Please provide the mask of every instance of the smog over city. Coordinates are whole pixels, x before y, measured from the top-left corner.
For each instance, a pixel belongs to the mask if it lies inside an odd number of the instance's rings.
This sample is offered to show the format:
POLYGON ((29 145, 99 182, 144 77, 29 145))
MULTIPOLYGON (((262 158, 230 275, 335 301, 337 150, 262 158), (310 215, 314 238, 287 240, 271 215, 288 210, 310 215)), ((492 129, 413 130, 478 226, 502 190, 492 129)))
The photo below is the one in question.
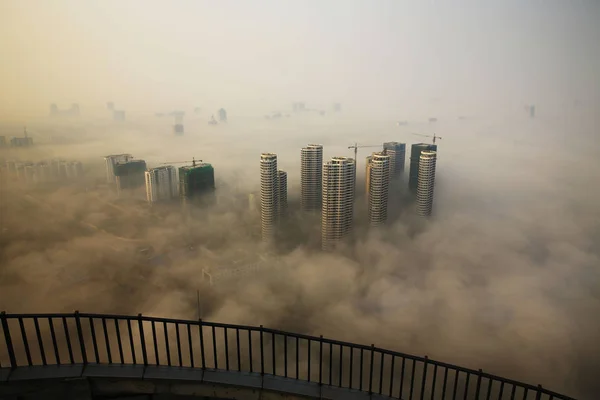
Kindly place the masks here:
MULTIPOLYGON (((540 385, 580 399, 597 399, 600 365, 600 84, 600 5, 592 1, 453 1, 445 2, 332 0, 323 2, 233 1, 61 1, 44 2, 8 0, 0 4, 2 66, 0 70, 0 168, 0 309, 10 313, 57 313, 74 312, 153 316, 267 327, 396 350, 540 385), (334 157, 357 157, 351 232, 339 240, 333 250, 324 251, 321 208, 309 213, 302 208, 301 149, 312 143, 322 144, 324 164, 334 157), (152 202, 146 184, 127 186, 108 172, 105 156, 127 153, 150 169, 172 164, 181 184, 171 199, 152 202), (366 156, 381 151, 383 142, 406 143, 405 165, 386 186, 386 223, 373 225, 366 156), (287 171, 287 208, 278 214, 273 237, 266 241, 263 153, 277 154, 276 170, 287 171), (412 144, 435 144, 433 212, 425 217, 419 202, 426 189, 409 190, 412 144), (185 200, 179 167, 205 165, 214 167, 214 190, 197 201, 185 200), (52 179, 43 176, 41 166, 57 166, 52 179)), ((424 168, 422 153, 416 167, 424 168)))

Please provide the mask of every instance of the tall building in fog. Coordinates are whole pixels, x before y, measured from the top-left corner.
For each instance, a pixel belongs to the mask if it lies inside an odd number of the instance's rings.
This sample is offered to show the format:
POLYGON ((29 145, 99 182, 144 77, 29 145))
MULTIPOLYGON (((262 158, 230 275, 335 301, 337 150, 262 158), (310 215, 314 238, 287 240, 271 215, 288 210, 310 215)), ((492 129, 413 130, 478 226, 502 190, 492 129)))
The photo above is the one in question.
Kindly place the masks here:
POLYGON ((278 169, 278 181, 279 197, 278 202, 280 218, 281 217, 286 214, 288 206, 287 197, 287 172, 278 169))
POLYGON ((323 154, 323 146, 318 144, 311 144, 301 149, 301 209, 304 211, 317 211, 321 209, 322 193, 323 154))
POLYGON ((205 203, 214 203, 215 187, 214 169, 211 164, 202 162, 195 162, 190 166, 179 167, 179 193, 182 199, 186 201, 197 201, 205 203))
POLYGON ((279 201, 280 196, 279 185, 279 176, 277 166, 277 155, 272 153, 262 153, 260 160, 260 168, 261 184, 260 191, 261 230, 262 240, 266 242, 272 242, 275 236, 280 214, 279 201))
POLYGON ((437 154, 436 151, 429 151, 427 150, 420 153, 418 182, 417 193, 417 214, 421 216, 430 216, 432 212, 434 192, 436 165, 437 154))
POLYGON ((416 194, 419 174, 420 156, 423 151, 437 151, 437 145, 433 144, 420 143, 411 145, 410 165, 409 178, 409 189, 416 194))
POLYGON ((390 177, 396 179, 402 176, 404 171, 405 163, 405 158, 406 144, 397 142, 387 142, 383 144, 383 148, 384 152, 390 156, 390 177))
POLYGON ((177 172, 175 167, 170 165, 150 169, 145 172, 146 193, 148 202, 152 203, 173 198, 177 196, 177 172))
POLYGON ((115 183, 116 179, 114 171, 115 165, 118 163, 124 163, 134 158, 131 154, 119 154, 117 155, 113 155, 105 156, 106 174, 108 184, 109 183, 115 183))
POLYGON ((354 159, 345 157, 334 157, 323 165, 323 180, 322 187, 323 191, 321 220, 322 246, 323 250, 330 250, 334 248, 337 243, 346 237, 352 232, 353 226, 354 197, 355 193, 355 179, 356 165, 354 159))
POLYGON ((135 189, 143 186, 145 182, 146 161, 142 160, 129 160, 123 163, 116 163, 114 166, 114 174, 116 178, 117 189, 119 193, 124 190, 135 189))
POLYGON ((219 115, 219 120, 222 122, 227 122, 227 113, 225 109, 224 108, 220 108, 218 113, 219 115))
POLYGON ((366 159, 366 184, 368 204, 368 213, 370 224, 376 226, 385 223, 387 219, 387 215, 389 192, 391 165, 391 156, 383 152, 374 153, 366 159))
MULTIPOLYGON (((81 162, 77 161, 64 162, 64 174, 66 178, 71 180, 81 178, 83 175, 83 166, 81 162)), ((58 170, 59 174, 62 173, 62 169, 59 164, 58 170)))

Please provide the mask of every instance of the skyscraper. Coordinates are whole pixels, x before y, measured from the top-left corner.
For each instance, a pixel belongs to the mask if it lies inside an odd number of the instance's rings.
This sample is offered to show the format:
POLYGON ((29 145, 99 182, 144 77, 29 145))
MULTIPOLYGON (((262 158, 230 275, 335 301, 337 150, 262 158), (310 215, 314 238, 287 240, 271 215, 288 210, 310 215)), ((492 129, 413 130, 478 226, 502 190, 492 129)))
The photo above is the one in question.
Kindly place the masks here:
POLYGON ((280 217, 286 214, 288 205, 287 200, 287 172, 278 169, 278 179, 279 197, 278 201, 279 209, 279 213, 280 217))
POLYGON ((391 165, 391 156, 383 152, 374 153, 367 158, 366 176, 366 180, 368 204, 368 212, 370 224, 376 226, 385 223, 387 219, 388 200, 391 165))
POLYGON ((345 157, 335 157, 323 165, 323 179, 322 212, 321 216, 322 224, 321 228, 322 238, 322 250, 332 250, 338 242, 347 236, 352 232, 353 224, 354 197, 355 191, 355 177, 356 165, 354 159, 345 157))
POLYGON ((416 194, 419 174, 420 157, 422 151, 437 151, 437 145, 433 144, 420 143, 411 145, 410 165, 409 178, 409 189, 416 194))
POLYGON ((145 172, 146 193, 148 202, 153 203, 163 200, 167 200, 177 196, 177 172, 175 167, 168 165, 150 169, 145 172))
POLYGON ((118 192, 128 189, 134 189, 144 185, 145 181, 146 162, 143 160, 129 160, 123 163, 116 163, 114 166, 114 172, 116 179, 117 188, 118 192))
POLYGON ((322 193, 323 152, 323 146, 318 144, 310 144, 306 147, 302 148, 301 153, 301 209, 304 211, 317 211, 321 209, 322 193))
POLYGON ((405 156, 406 144, 397 142, 387 142, 383 144, 383 148, 384 152, 390 156, 390 177, 396 179, 401 177, 404 171, 405 163, 405 156))
POLYGON ((417 193, 417 214, 421 216, 430 216, 432 212, 436 166, 436 161, 437 155, 436 151, 427 151, 427 150, 420 153, 419 171, 417 193))
POLYGON ((68 179, 77 179, 82 177, 83 175, 83 166, 81 162, 77 161, 72 161, 64 163, 64 167, 65 177, 68 179))
POLYGON ((133 158, 132 154, 121 154, 117 155, 110 155, 104 157, 106 166, 106 174, 108 183, 115 183, 116 179, 114 171, 114 168, 117 163, 124 163, 133 158))
POLYGON ((272 153, 262 153, 260 160, 261 187, 260 198, 261 224, 261 230, 262 240, 266 242, 271 242, 275 236, 280 213, 279 204, 280 193, 279 188, 279 176, 277 166, 277 155, 272 153))
POLYGON ((215 186, 214 169, 211 164, 202 162, 198 163, 195 162, 190 166, 179 167, 179 193, 182 199, 186 200, 197 200, 211 202, 214 200, 215 186))

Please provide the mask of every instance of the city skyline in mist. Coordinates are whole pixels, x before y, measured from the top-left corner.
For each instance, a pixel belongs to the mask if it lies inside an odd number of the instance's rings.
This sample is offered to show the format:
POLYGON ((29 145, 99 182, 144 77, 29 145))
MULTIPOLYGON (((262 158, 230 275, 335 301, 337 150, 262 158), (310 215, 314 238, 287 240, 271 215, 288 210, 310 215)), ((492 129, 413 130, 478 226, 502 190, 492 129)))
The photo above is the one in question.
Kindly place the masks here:
MULTIPOLYGON (((599 127, 600 4, 593 1, 359 1, 141 1, 0 1, 0 53, 4 62, 0 74, 0 135, 21 136, 25 124, 35 146, 1 149, 0 160, 76 159, 84 163, 87 181, 42 188, 25 186, 3 173, 0 248, 0 311, 33 312, 86 311, 196 318, 198 289, 204 284, 202 270, 232 269, 259 259, 260 218, 243 197, 260 189, 260 153, 277 153, 277 168, 288 172, 290 218, 282 231, 287 247, 267 259, 265 269, 202 291, 203 318, 216 321, 267 326, 406 351, 537 383, 580 396, 598 393, 600 288, 600 200, 599 127), (410 144, 429 140, 414 133, 440 135, 436 165, 434 218, 422 222, 411 207, 398 200, 388 205, 389 221, 381 230, 361 230, 350 247, 328 255, 318 250, 320 219, 300 214, 301 148, 312 142, 323 144, 323 160, 353 154, 350 144, 377 145, 394 141, 408 144, 401 195, 407 192, 410 144), (186 220, 178 208, 150 209, 143 200, 120 199, 108 189, 102 156, 127 152, 153 166, 196 158, 214 166, 217 195, 227 200, 186 220), (140 242, 164 254, 193 248, 164 269, 138 262, 140 242), (321 115, 307 112, 291 113, 290 118, 266 119, 265 114, 292 108, 292 101, 305 101, 308 107, 327 108, 341 102, 342 113, 321 115), (154 113, 186 110, 184 135, 173 135, 173 117, 155 118, 154 113), (47 117, 51 102, 63 109, 79 102, 81 118, 47 117), (127 113, 125 122, 112 121, 105 104, 110 100, 127 113), (208 117, 222 107, 228 111, 228 122, 208 126, 208 117), (535 119, 524 110, 526 104, 537 105, 535 119)), ((373 148, 358 151, 357 181, 365 176, 365 158, 373 148)), ((357 197, 353 215, 362 222, 368 213, 363 198, 357 197)))
POLYGON ((589 0, 575 3, 557 1, 481 1, 426 2, 376 1, 281 2, 265 0, 250 3, 233 1, 129 1, 81 2, 69 0, 50 2, 26 1, 4 1, 0 6, 2 37, 0 41, 4 63, 0 83, 4 90, 0 106, 3 119, 46 114, 50 102, 64 107, 78 101, 86 113, 100 112, 106 101, 115 101, 122 108, 135 111, 201 107, 212 110, 224 105, 239 114, 262 114, 300 99, 321 108, 340 101, 351 112, 392 116, 402 119, 407 115, 438 113, 452 110, 457 115, 488 112, 495 107, 514 109, 533 102, 552 110, 577 103, 596 104, 600 87, 595 72, 600 69, 600 51, 594 44, 600 36, 600 29, 595 23, 600 12, 600 5, 589 0))

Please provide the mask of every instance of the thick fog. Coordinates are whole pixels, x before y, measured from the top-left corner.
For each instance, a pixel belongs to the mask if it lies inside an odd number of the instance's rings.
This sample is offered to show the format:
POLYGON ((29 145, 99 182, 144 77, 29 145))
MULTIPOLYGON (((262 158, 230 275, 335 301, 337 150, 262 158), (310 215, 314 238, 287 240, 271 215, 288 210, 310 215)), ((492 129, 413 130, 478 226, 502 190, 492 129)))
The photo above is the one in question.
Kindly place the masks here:
POLYGON ((0 5, 6 61, 0 72, 3 95, 0 99, 0 136, 20 136, 25 124, 35 145, 28 149, 0 148, 0 160, 73 159, 84 163, 85 180, 62 184, 28 186, 3 169, 0 199, 0 309, 10 312, 69 312, 134 313, 266 326, 363 343, 429 357, 549 387, 583 399, 600 391, 596 372, 600 367, 600 229, 599 94, 598 5, 588 2, 457 2, 453 4, 345 1, 315 2, 140 2, 5 2, 0 5), (309 143, 323 143, 325 161, 333 156, 354 156, 349 144, 379 145, 385 141, 407 142, 407 168, 390 199, 390 223, 378 230, 368 229, 365 219, 364 158, 376 148, 359 148, 355 237, 348 247, 333 253, 320 252, 320 219, 299 212, 300 148, 309 143), (185 213, 177 202, 149 207, 142 191, 119 197, 106 181, 102 156, 128 152, 154 166, 196 158, 212 163, 215 169, 217 204, 185 213), (265 248, 260 242, 260 213, 248 201, 259 189, 259 153, 277 152, 279 168, 288 172, 289 208, 276 249, 265 248), (440 134, 433 218, 417 219, 407 188, 410 144, 431 140, 412 133, 440 134), (81 117, 47 117, 50 102, 64 109, 79 102, 81 117), (153 115, 185 109, 183 137, 172 134, 173 117, 153 115), (128 114, 125 122, 113 122, 105 102, 113 101, 128 114), (212 127, 206 121, 221 107, 228 109, 229 121, 212 127), (153 264, 139 250, 150 247, 169 261, 153 264), (305 101, 313 111, 292 113, 291 101, 305 101), (523 106, 535 103, 537 115, 531 119, 523 106), (331 110, 334 102, 341 102, 342 113, 331 110), (282 118, 264 118, 280 111, 282 118))

